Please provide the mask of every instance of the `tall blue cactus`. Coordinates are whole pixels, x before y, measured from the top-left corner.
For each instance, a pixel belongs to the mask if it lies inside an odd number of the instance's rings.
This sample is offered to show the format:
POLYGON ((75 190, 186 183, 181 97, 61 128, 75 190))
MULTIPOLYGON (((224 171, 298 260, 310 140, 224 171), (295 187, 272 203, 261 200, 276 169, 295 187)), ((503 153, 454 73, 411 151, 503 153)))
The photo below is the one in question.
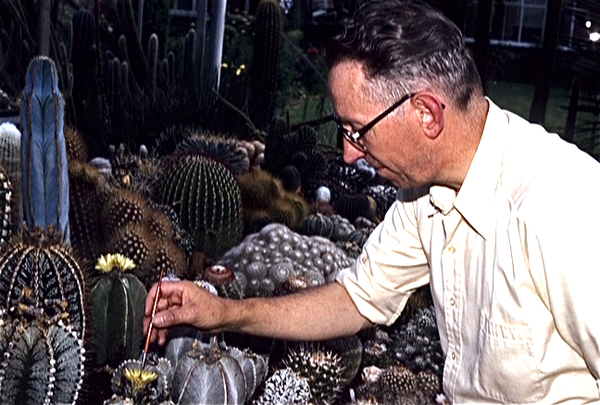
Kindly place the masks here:
POLYGON ((69 241, 68 215, 69 211, 69 192, 66 144, 64 133, 64 101, 58 87, 58 79, 56 67, 53 61, 46 57, 36 57, 31 62, 28 69, 21 105, 22 138, 21 142, 24 214, 27 225, 32 228, 39 226, 46 228, 52 226, 61 232, 65 241, 69 241))

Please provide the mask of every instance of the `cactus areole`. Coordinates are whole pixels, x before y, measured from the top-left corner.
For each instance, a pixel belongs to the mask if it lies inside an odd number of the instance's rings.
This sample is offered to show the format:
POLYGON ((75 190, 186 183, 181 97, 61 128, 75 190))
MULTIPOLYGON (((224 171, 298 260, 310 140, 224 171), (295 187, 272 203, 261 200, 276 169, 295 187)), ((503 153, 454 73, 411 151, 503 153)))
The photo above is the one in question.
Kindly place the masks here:
POLYGON ((69 192, 66 144, 64 133, 64 101, 58 87, 58 79, 56 67, 53 61, 46 57, 35 57, 28 68, 21 104, 22 142, 21 146, 23 175, 23 197, 25 220, 30 228, 53 226, 60 231, 67 242, 69 238, 68 218, 69 206, 69 192))

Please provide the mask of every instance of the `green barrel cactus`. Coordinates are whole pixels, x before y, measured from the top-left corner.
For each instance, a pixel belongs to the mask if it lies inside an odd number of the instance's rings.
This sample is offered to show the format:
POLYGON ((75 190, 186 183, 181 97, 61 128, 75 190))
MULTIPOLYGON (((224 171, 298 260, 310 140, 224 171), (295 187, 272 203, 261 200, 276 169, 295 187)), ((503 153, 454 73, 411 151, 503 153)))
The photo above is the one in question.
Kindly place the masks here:
POLYGON ((85 285, 84 274, 70 247, 60 240, 60 234, 54 232, 52 227, 48 229, 25 230, 22 234, 14 237, 0 258, 0 307, 8 309, 17 305, 23 293, 24 288, 28 286, 32 291, 31 301, 33 306, 40 307, 48 300, 55 300, 67 303, 67 311, 72 328, 79 338, 83 340, 86 323, 86 319, 84 299, 85 285))
POLYGON ((171 206, 177 211, 182 226, 193 236, 195 249, 204 252, 207 256, 214 258, 219 256, 238 243, 242 234, 242 208, 240 190, 232 174, 220 162, 198 155, 186 155, 172 159, 171 169, 166 169, 162 184, 162 202, 171 206))
POLYGON ((64 101, 58 86, 58 78, 56 66, 50 58, 40 56, 33 59, 28 68, 25 86, 21 102, 21 114, 22 132, 21 143, 24 215, 26 222, 31 229, 37 226, 47 227, 52 226, 59 230, 63 238, 68 242, 69 238, 68 216, 69 212, 69 191, 67 153, 64 132, 64 101))
POLYGON ((144 286, 137 277, 127 272, 136 266, 131 260, 120 254, 108 254, 99 259, 96 269, 104 274, 97 281, 91 291, 89 300, 91 307, 91 335, 93 352, 95 353, 97 365, 109 364, 115 366, 126 359, 131 359, 139 357, 142 350, 144 338, 143 327, 144 305, 147 292, 144 286))
MULTIPOLYGON (((10 316, 5 310, 0 320, 0 394, 3 404, 37 405, 42 404, 75 404, 79 397, 83 384, 85 356, 82 340, 71 328, 65 320, 68 316, 63 310, 63 303, 54 301, 55 307, 47 306, 43 307, 31 306, 21 300, 19 304, 16 316, 10 316)), ((47 300, 44 304, 49 304, 51 300, 47 300)), ((24 295, 28 295, 26 287, 24 295)))

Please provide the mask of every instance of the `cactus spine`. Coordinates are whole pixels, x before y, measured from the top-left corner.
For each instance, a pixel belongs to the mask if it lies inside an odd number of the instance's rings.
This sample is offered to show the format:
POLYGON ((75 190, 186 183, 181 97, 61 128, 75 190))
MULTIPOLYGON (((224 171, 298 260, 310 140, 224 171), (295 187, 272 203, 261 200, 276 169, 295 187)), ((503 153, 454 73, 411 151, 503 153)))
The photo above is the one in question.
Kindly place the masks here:
POLYGON ((61 232, 63 238, 68 242, 69 238, 68 218, 69 208, 69 192, 66 144, 64 133, 64 102, 58 87, 58 78, 55 64, 51 59, 44 57, 35 57, 29 66, 21 103, 22 141, 23 197, 25 218, 30 229, 39 226, 47 227, 53 226, 61 232))

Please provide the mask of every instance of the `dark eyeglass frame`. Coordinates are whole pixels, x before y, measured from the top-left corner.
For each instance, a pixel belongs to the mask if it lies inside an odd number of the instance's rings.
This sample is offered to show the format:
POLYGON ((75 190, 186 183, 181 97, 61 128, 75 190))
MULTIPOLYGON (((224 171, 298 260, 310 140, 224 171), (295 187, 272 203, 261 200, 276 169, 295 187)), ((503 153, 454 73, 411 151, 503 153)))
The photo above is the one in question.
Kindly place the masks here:
POLYGON ((343 124, 335 112, 333 116, 335 122, 338 128, 338 132, 341 133, 348 142, 366 154, 368 148, 359 140, 379 122, 416 94, 417 93, 408 93, 397 101, 364 126, 359 130, 353 133, 343 127, 343 124))
MULTIPOLYGON (((333 118, 338 128, 338 130, 349 143, 360 150, 364 153, 368 152, 365 144, 359 140, 379 122, 399 107, 405 102, 414 96, 417 93, 408 93, 364 126, 359 130, 353 133, 345 129, 341 121, 335 112, 333 118)), ((442 109, 445 109, 445 106, 442 102, 442 109)))

